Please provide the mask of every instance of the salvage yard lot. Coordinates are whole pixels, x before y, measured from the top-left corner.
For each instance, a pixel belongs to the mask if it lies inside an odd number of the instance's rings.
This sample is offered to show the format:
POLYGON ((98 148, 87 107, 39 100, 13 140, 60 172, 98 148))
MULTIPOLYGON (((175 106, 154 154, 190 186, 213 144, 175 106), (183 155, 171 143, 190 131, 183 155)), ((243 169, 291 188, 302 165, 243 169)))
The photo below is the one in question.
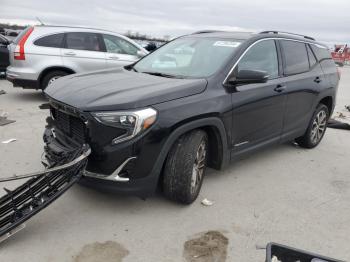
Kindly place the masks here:
MULTIPOLYGON (((183 206, 167 201, 162 196, 157 195, 144 201, 134 197, 106 194, 76 185, 53 204, 29 221, 26 228, 0 245, 0 261, 31 261, 35 262, 52 261, 92 261, 99 259, 104 261, 143 262, 153 261, 168 262, 184 261, 193 251, 187 241, 196 237, 203 232, 214 231, 213 238, 219 232, 225 236, 218 251, 223 253, 228 243, 226 261, 265 261, 265 251, 255 247, 263 246, 272 241, 311 251, 339 259, 350 260, 350 162, 350 131, 328 129, 324 139, 315 150, 302 149, 290 144, 279 145, 254 154, 240 161, 233 163, 222 172, 209 170, 198 200, 190 206, 183 206), (205 198, 214 201, 214 206, 205 207, 199 203, 205 198)), ((8 93, 0 96, 0 110, 8 112, 9 118, 17 121, 15 123, 0 127, 0 142, 15 137, 17 141, 7 144, 0 143, 0 177, 26 173, 43 169, 40 162, 43 149, 42 135, 48 110, 41 110, 37 107, 46 101, 39 91, 15 89, 5 80, 0 80, 0 90, 4 90, 8 93)), ((346 67, 342 69, 342 78, 339 89, 337 111, 350 104, 350 68, 346 67)), ((22 183, 17 181, 0 185, 11 188, 22 183)), ((199 259, 190 261, 208 261, 199 259)))

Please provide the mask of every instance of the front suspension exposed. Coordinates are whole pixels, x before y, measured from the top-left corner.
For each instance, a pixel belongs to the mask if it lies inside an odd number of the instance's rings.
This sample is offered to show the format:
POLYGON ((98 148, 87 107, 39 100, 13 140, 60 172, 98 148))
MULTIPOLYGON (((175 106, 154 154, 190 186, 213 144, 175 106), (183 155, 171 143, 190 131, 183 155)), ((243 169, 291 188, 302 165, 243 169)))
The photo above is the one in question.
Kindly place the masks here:
POLYGON ((86 165, 87 161, 87 157, 90 153, 90 149, 86 144, 81 147, 63 156, 50 168, 44 171, 26 175, 7 178, 0 180, 7 181, 31 177, 30 179, 20 186, 13 190, 5 189, 6 193, 3 197, 0 198, 0 242, 6 239, 18 230, 25 221, 29 219, 34 215, 45 208, 60 196, 76 182, 79 180, 86 165))

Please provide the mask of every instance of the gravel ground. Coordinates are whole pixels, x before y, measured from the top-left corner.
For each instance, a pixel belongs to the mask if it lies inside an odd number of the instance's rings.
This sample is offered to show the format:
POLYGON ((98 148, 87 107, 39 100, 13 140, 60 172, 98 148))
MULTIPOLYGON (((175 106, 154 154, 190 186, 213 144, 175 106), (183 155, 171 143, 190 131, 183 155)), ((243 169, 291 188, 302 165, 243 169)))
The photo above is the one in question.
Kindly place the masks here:
MULTIPOLYGON (((157 195, 144 201, 138 198, 105 194, 76 185, 53 204, 30 220, 24 230, 0 245, 0 261, 31 261, 35 262, 58 261, 108 261, 138 262, 159 261, 164 262, 193 261, 197 262, 212 261, 264 261, 265 251, 255 247, 263 246, 272 241, 350 261, 350 208, 350 179, 349 172, 350 146, 349 131, 328 129, 323 141, 315 150, 306 150, 287 144, 276 146, 232 164, 225 170, 220 172, 209 170, 198 200, 192 206, 181 206, 168 201, 161 196, 157 195), (199 203, 204 198, 214 201, 214 205, 205 207, 199 203)), ((0 109, 9 113, 9 117, 17 122, 0 128, 0 141, 16 138, 16 142, 0 145, 0 177, 43 169, 40 163, 43 145, 42 137, 47 111, 38 109, 38 105, 46 102, 40 92, 13 88, 11 84, 5 80, 0 80, 0 90, 4 90, 8 93, 0 96, 0 109)), ((350 104, 350 67, 342 69, 342 78, 339 90, 337 111, 341 110, 345 104, 350 104)), ((16 186, 19 182, 5 183, 8 188, 16 186)))

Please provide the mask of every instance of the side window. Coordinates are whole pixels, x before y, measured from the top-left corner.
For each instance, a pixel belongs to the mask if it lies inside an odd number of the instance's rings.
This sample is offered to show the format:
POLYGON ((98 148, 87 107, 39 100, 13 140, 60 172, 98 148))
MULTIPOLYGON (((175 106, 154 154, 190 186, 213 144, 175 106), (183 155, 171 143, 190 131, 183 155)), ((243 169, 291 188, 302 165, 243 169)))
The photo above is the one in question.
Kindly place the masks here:
POLYGON ((309 46, 310 45, 307 45, 307 49, 309 60, 310 68, 314 66, 317 62, 317 61, 314 54, 313 53, 313 52, 309 46))
POLYGON ((72 33, 66 33, 66 43, 65 47, 69 49, 81 50, 96 51, 102 51, 102 49, 100 45, 98 35, 94 33, 76 32, 72 33))
POLYGON ((284 71, 286 75, 291 75, 306 72, 309 70, 309 65, 308 56, 305 43, 300 42, 284 40, 281 40, 281 43, 284 55, 285 60, 284 71))
POLYGON ((110 53, 124 54, 131 55, 137 55, 138 48, 127 41, 119 37, 111 35, 108 35, 104 34, 103 37, 104 42, 106 47, 106 51, 110 53))
POLYGON ((331 55, 329 51, 326 47, 321 46, 317 46, 313 44, 311 44, 311 48, 314 52, 318 60, 320 61, 324 59, 332 59, 331 55))
POLYGON ((34 42, 34 45, 40 46, 47 47, 61 48, 63 43, 64 35, 63 33, 59 33, 61 34, 56 34, 43 37, 39 39, 34 42))
POLYGON ((275 42, 274 40, 266 40, 258 43, 251 47, 239 62, 236 69, 237 71, 244 70, 256 70, 265 71, 269 74, 269 78, 272 79, 278 77, 278 60, 275 42))

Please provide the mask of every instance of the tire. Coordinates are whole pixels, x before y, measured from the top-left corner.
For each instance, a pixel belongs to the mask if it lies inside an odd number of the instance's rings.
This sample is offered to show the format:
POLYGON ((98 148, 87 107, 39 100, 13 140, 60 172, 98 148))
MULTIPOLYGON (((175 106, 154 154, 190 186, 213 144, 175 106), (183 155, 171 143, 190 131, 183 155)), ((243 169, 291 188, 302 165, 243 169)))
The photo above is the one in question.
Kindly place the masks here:
POLYGON ((304 135, 300 137, 295 140, 299 145, 300 146, 306 148, 311 148, 309 149, 316 147, 321 141, 325 133, 327 127, 327 123, 329 118, 329 112, 328 107, 323 104, 319 104, 317 107, 315 112, 312 117, 307 130, 304 135))
POLYGON ((163 174, 163 187, 164 195, 169 199, 184 204, 190 204, 194 202, 198 196, 201 188, 206 169, 208 150, 208 136, 203 130, 194 130, 181 136, 172 147, 167 158, 163 174))
POLYGON ((48 73, 44 76, 41 82, 41 89, 44 90, 48 87, 47 86, 57 79, 64 76, 68 75, 68 73, 64 71, 59 70, 55 70, 48 73))

